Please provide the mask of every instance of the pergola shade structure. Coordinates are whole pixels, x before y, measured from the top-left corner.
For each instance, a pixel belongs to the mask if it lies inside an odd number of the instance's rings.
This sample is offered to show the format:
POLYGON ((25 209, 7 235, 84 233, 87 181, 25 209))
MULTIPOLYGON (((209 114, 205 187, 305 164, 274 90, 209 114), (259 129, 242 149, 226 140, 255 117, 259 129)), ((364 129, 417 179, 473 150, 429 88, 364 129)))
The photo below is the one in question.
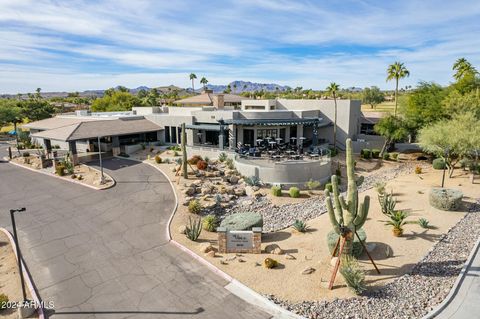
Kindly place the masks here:
POLYGON ((325 127, 330 122, 324 123, 322 118, 299 118, 297 119, 231 119, 223 120, 224 124, 228 125, 232 124, 234 125, 255 126, 253 125, 276 126, 301 125, 315 125, 319 126, 321 122, 325 127))

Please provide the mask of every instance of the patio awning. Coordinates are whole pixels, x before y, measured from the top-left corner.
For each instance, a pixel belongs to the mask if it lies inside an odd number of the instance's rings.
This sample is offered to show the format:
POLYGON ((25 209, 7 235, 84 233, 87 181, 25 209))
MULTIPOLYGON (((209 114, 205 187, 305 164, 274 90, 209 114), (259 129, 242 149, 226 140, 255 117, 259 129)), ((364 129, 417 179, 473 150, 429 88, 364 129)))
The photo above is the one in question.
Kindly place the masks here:
POLYGON ((296 119, 230 119, 224 120, 224 123, 228 125, 229 124, 251 126, 255 125, 268 126, 277 126, 300 125, 314 125, 316 124, 322 126, 329 123, 324 123, 322 118, 298 118, 296 119))
POLYGON ((220 131, 220 125, 211 125, 193 124, 188 125, 188 124, 185 126, 187 130, 188 129, 202 130, 211 131, 220 131))

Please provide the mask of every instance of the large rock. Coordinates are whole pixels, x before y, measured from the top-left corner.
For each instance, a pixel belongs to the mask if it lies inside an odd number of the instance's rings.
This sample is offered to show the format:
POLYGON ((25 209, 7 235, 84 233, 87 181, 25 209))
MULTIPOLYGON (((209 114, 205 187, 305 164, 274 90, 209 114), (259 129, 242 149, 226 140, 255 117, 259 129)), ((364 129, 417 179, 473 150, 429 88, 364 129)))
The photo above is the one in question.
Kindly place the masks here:
POLYGON ((224 227, 228 230, 250 230, 254 227, 263 227, 263 219, 261 214, 254 212, 246 212, 244 213, 238 213, 228 216, 221 222, 220 227, 224 227))
POLYGON ((237 184, 239 181, 239 177, 235 175, 231 175, 228 180, 231 184, 237 184))
POLYGON ((446 211, 453 211, 458 210, 461 206, 462 202, 463 194, 460 190, 453 189, 439 188, 433 188, 429 195, 429 199, 430 205, 438 209, 446 211))

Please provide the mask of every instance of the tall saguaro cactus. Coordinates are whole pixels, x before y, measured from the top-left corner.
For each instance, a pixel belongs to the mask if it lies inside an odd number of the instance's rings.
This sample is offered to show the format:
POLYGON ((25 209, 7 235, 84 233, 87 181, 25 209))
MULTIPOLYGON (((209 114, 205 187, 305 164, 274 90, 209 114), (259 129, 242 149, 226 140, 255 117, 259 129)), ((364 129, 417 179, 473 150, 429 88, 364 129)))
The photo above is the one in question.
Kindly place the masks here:
POLYGON ((187 166, 188 165, 187 161, 186 142, 186 130, 185 123, 182 123, 181 126, 181 143, 182 159, 182 163, 183 177, 186 179, 188 179, 188 175, 187 166))
POLYGON ((333 194, 326 190, 326 204, 330 220, 333 226, 333 232, 336 234, 329 234, 328 238, 330 247, 333 246, 340 235, 346 238, 346 243, 343 252, 348 255, 352 254, 354 235, 364 224, 367 218, 370 200, 370 196, 365 196, 364 201, 359 203, 357 184, 361 183, 362 179, 356 179, 354 171, 354 163, 352 145, 351 139, 346 139, 346 160, 348 183, 347 200, 340 193, 338 187, 338 178, 335 174, 331 178, 333 194))

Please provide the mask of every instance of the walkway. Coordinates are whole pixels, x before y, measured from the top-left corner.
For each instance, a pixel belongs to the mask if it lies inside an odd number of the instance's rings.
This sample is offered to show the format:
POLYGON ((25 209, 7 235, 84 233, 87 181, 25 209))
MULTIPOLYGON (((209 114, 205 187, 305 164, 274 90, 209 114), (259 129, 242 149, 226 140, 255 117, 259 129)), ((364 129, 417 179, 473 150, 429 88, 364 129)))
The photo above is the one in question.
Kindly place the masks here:
POLYGON ((118 181, 114 188, 103 191, 95 191, 85 187, 28 171, 6 163, 0 163, 0 225, 10 228, 8 209, 26 206, 27 212, 16 216, 22 250, 41 297, 46 302, 52 301, 56 308, 49 314, 54 318, 267 318, 271 317, 222 288, 228 284, 205 267, 177 249, 167 241, 165 231, 167 222, 174 204, 174 197, 169 183, 158 171, 147 165, 125 160, 113 159, 105 161, 107 172, 118 181))

